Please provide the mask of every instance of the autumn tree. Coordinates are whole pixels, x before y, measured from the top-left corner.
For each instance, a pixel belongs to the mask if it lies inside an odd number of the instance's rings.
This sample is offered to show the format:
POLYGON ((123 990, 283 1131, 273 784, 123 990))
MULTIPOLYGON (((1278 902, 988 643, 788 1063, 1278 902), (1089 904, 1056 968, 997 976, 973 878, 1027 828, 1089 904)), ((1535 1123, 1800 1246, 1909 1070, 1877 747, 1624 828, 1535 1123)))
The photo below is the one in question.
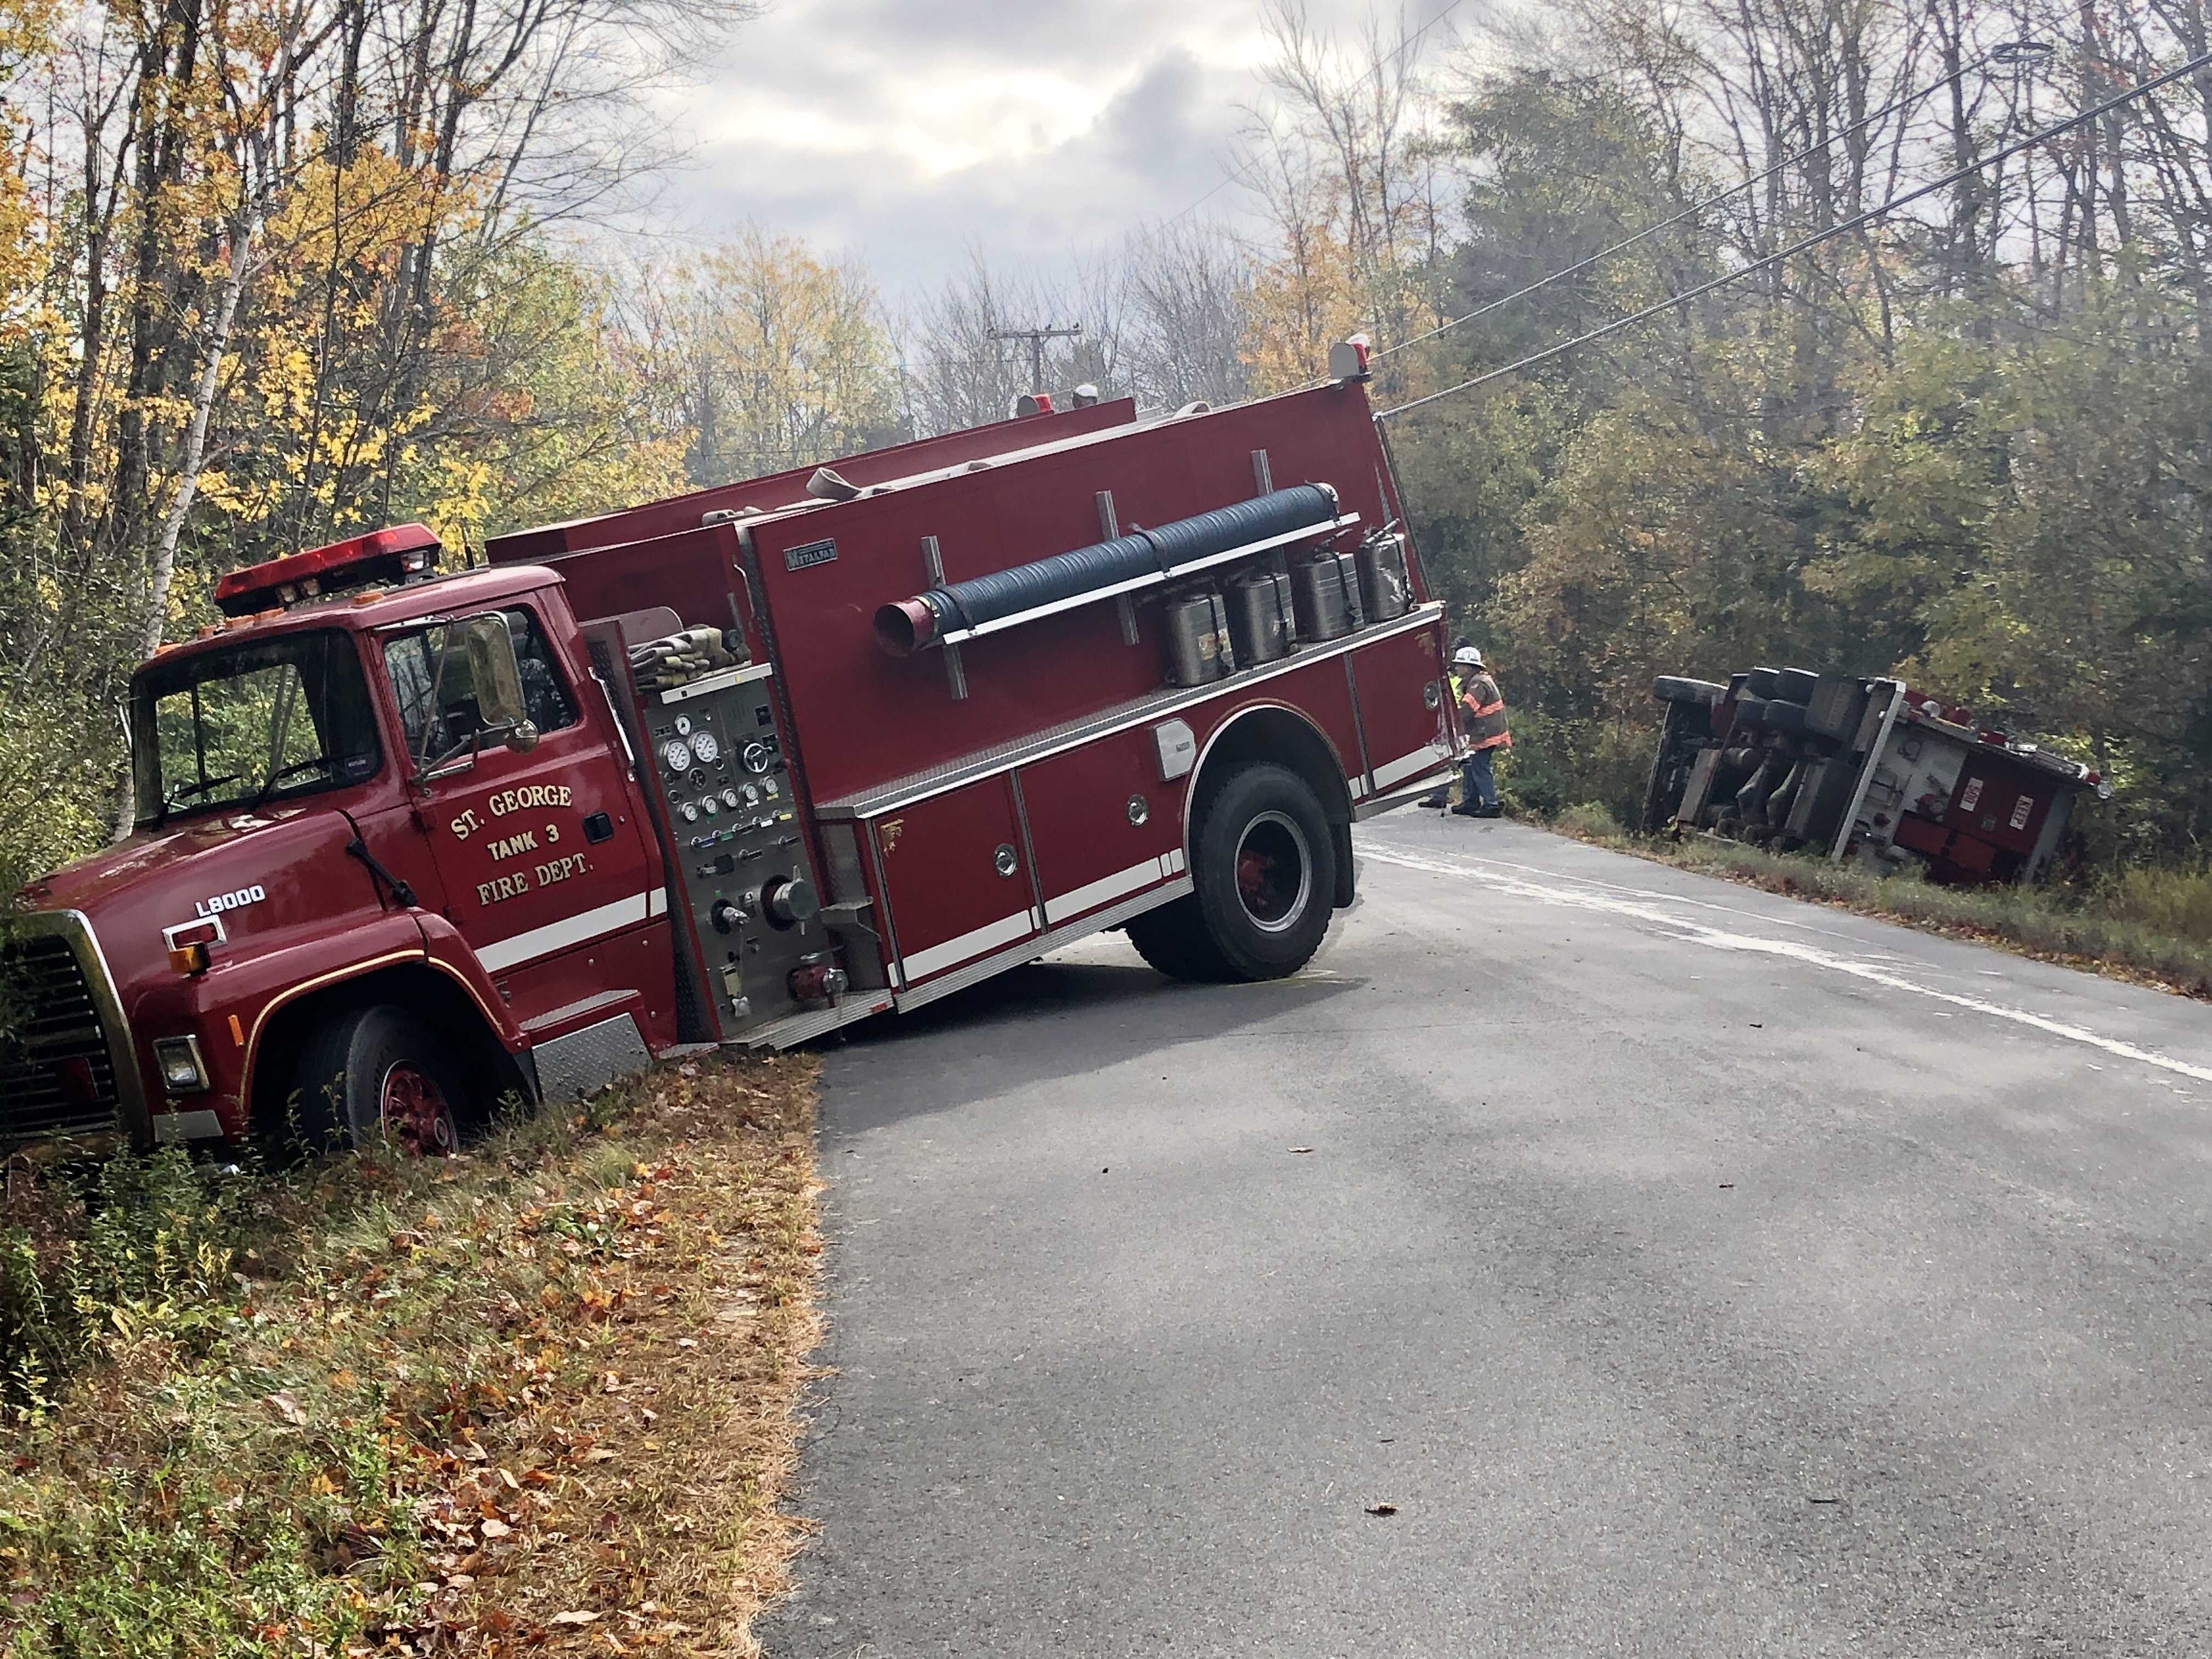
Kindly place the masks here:
POLYGON ((636 382, 654 425, 684 441, 684 473, 693 484, 715 483, 789 468, 898 435, 899 392, 881 304, 872 280, 854 264, 823 260, 797 240, 748 225, 736 237, 702 256, 641 272, 623 313, 622 364, 636 382))

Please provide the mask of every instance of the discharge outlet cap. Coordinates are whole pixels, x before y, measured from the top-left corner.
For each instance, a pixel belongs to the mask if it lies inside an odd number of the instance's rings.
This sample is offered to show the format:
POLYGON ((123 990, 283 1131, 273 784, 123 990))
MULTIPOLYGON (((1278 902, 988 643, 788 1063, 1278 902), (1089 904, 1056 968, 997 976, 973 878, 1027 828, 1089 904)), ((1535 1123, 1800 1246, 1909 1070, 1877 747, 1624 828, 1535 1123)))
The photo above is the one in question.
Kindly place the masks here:
POLYGON ((819 899, 811 883, 801 877, 769 883, 763 894, 763 902, 769 916, 777 924, 787 927, 810 921, 819 913, 819 899))

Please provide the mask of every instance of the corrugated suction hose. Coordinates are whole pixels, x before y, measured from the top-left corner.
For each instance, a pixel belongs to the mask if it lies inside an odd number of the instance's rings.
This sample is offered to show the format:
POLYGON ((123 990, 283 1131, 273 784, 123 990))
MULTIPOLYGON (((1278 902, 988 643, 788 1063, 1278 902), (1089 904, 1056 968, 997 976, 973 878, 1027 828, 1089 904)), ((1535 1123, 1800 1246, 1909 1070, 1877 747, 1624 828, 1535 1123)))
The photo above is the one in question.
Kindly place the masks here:
POLYGON ((878 609, 874 625, 880 642, 900 656, 933 643, 945 633, 981 625, 1131 580, 1164 571, 1247 544, 1333 522, 1337 515, 1336 497, 1324 485, 1305 484, 1268 493, 1255 498, 989 574, 943 586, 878 609))

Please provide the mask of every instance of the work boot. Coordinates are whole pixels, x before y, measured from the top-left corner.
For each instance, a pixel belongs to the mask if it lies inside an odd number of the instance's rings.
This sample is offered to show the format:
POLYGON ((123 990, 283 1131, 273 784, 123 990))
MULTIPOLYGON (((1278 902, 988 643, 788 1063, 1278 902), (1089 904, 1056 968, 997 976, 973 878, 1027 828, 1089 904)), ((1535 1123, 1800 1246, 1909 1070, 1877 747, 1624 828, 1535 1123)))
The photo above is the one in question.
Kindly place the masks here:
POLYGON ((1502 805, 1492 805, 1478 808, 1474 816, 1487 819, 1501 818, 1504 815, 1502 805))
POLYGON ((1480 817, 1491 815, 1485 809, 1471 802, 1462 802, 1450 809, 1451 815, 1472 817, 1480 817))
POLYGON ((1417 804, 1419 807, 1430 809, 1443 809, 1449 803, 1449 794, 1443 791, 1438 791, 1419 799, 1417 804))

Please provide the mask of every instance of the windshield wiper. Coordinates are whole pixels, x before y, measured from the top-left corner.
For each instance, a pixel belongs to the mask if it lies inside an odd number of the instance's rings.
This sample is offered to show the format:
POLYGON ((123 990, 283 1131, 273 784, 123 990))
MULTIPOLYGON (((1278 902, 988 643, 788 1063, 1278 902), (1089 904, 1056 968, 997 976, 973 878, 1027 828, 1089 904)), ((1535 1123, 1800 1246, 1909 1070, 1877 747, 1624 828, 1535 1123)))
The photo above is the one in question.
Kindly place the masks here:
POLYGON ((210 778, 204 777, 180 788, 174 795, 165 798, 162 804, 162 816, 166 817, 167 812, 182 808, 191 799, 228 783, 237 781, 242 775, 233 774, 210 778))
POLYGON ((278 783, 289 777, 311 769, 329 769, 331 763, 326 757, 318 756, 288 765, 273 772, 247 805, 247 811, 254 810, 265 802, 278 783))

